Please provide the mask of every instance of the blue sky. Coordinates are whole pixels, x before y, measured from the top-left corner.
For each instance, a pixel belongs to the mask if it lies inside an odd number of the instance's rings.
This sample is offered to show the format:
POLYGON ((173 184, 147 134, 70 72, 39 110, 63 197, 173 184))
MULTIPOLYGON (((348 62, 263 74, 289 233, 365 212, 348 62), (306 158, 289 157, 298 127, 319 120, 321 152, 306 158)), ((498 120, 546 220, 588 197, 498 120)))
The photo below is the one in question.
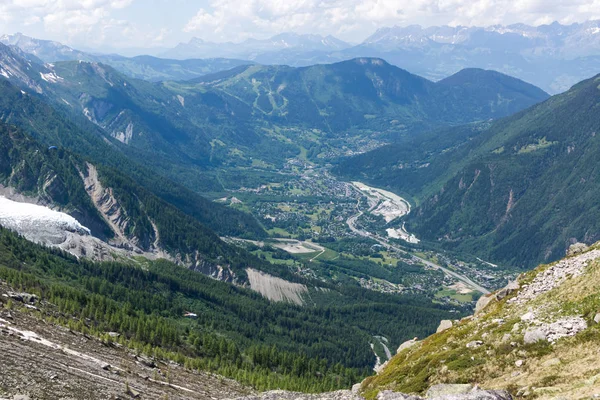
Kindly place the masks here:
POLYGON ((568 23, 600 18, 600 0, 340 0, 120 0, 0 0, 0 33, 21 32, 31 36, 56 40, 79 48, 106 51, 130 48, 159 48, 170 47, 194 37, 212 41, 241 41, 249 37, 264 38, 283 32, 331 34, 347 41, 360 42, 380 27, 398 25, 420 24, 425 26, 446 24, 483 26, 521 22, 536 25, 557 21, 568 23))

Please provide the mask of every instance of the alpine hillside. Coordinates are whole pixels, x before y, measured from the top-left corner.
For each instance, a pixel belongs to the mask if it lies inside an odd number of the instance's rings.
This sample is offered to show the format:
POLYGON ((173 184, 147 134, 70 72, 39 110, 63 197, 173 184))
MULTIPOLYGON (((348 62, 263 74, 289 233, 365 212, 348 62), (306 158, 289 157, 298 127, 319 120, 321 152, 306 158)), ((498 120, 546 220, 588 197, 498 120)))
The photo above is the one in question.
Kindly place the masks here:
POLYGON ((507 118, 487 124, 479 124, 435 132, 413 139, 416 145, 406 150, 401 143, 378 149, 343 162, 338 171, 368 178, 414 196, 420 206, 408 217, 407 226, 422 237, 446 247, 477 253, 484 258, 525 268, 539 263, 558 259, 573 242, 594 243, 598 238, 598 208, 594 199, 600 189, 595 158, 600 150, 596 131, 600 123, 594 110, 600 98, 597 76, 576 85, 569 91, 507 118))

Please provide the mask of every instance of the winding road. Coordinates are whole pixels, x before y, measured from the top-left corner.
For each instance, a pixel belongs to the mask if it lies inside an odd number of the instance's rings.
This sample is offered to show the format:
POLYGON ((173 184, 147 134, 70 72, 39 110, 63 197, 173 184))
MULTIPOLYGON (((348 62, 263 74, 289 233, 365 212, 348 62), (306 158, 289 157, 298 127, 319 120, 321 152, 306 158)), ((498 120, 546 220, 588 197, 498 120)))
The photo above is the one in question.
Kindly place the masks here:
POLYGON ((417 261, 429 267, 443 271, 447 275, 453 277, 462 282, 469 287, 483 294, 488 294, 491 292, 467 277, 449 269, 441 266, 430 261, 414 255, 397 246, 390 244, 388 240, 382 237, 360 229, 356 227, 356 222, 359 217, 363 215, 363 211, 360 211, 359 207, 360 199, 356 205, 358 213, 348 218, 346 222, 350 229, 355 233, 361 236, 373 239, 386 248, 405 254, 409 254, 415 262, 417 261))

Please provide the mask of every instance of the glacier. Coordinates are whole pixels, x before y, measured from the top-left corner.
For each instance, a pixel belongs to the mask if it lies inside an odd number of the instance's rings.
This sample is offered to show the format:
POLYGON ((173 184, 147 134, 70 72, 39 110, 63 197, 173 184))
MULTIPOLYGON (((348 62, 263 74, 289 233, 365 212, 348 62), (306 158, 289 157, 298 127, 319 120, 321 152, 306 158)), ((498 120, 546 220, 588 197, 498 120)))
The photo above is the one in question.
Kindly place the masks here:
POLYGON ((74 218, 62 212, 56 211, 44 206, 28 203, 23 203, 14 201, 0 195, 0 225, 8 229, 15 231, 31 241, 50 246, 56 246, 66 242, 68 238, 74 234, 82 236, 86 236, 91 234, 90 230, 81 224, 74 218))

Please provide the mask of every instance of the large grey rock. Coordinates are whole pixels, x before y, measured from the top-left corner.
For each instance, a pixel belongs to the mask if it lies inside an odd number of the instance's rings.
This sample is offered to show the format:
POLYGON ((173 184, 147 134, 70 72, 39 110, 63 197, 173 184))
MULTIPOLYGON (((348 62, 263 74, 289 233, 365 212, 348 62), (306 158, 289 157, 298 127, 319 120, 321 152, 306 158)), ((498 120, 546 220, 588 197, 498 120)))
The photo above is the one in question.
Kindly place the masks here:
POLYGON ((511 396, 507 391, 484 390, 479 389, 469 384, 439 384, 431 387, 427 392, 426 399, 433 400, 512 400, 511 396))
POLYGON ((473 390, 473 386, 469 384, 437 384, 429 388, 426 395, 427 399, 440 398, 440 396, 466 394, 473 390))
POLYGON ((524 339, 524 343, 526 344, 530 344, 535 343, 539 341, 543 341, 547 339, 546 334, 546 333, 543 329, 539 328, 531 328, 533 329, 529 329, 525 332, 524 339))
POLYGON ((465 394, 450 395, 446 395, 438 397, 433 398, 430 400, 512 400, 512 396, 507 391, 501 390, 474 390, 470 392, 465 394))
POLYGON ((479 298, 476 304, 475 309, 475 315, 477 315, 481 313, 483 309, 485 309, 490 302, 496 298, 492 295, 490 294, 488 295, 484 295, 479 298))
POLYGON ((600 313, 597 313, 594 317, 594 319, 593 319, 595 323, 598 323, 596 324, 600 323, 600 313))
POLYGON ((452 327, 453 326, 453 322, 450 320, 442 320, 439 325, 436 331, 436 333, 439 333, 444 331, 452 327))
POLYGON ((386 390, 380 392, 377 397, 377 400, 423 400, 423 398, 418 396, 405 394, 391 391, 392 390, 386 390))
POLYGON ((507 296, 518 290, 520 287, 519 283, 517 281, 513 281, 508 283, 505 287, 499 290, 495 295, 497 300, 501 300, 507 296))
POLYGON ((413 346, 418 342, 417 338, 415 337, 416 338, 403 342, 398 348, 396 354, 400 353, 400 352, 413 346))
POLYGON ((578 242, 573 244, 568 248, 568 249, 566 253, 567 256, 572 256, 583 253, 584 252, 588 250, 589 248, 586 244, 578 242))

